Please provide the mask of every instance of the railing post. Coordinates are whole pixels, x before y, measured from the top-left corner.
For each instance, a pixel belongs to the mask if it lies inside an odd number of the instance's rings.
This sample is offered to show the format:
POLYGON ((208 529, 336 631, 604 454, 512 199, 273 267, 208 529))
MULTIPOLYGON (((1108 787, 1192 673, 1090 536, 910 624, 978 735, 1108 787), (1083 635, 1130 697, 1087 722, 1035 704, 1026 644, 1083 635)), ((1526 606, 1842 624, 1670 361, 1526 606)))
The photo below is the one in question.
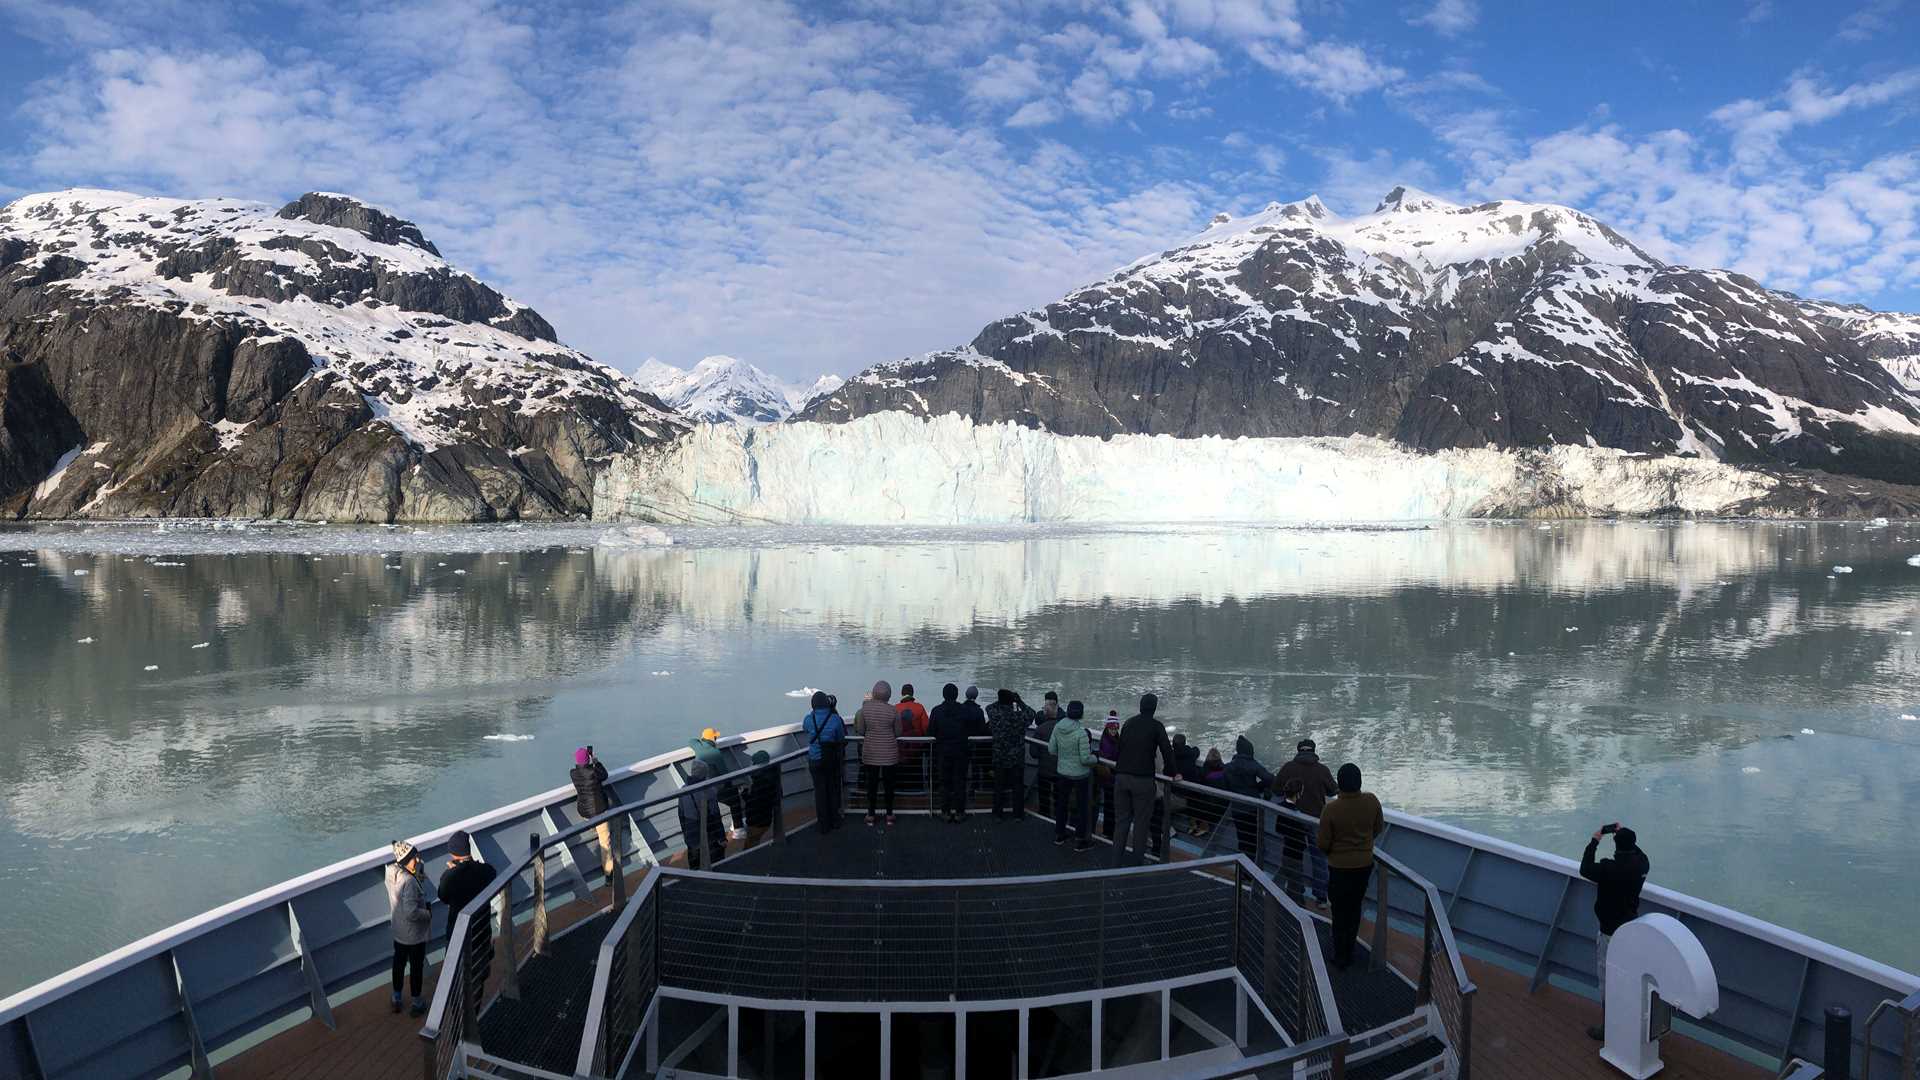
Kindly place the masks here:
POLYGON ((1431 895, 1429 894, 1425 905, 1420 975, 1415 1004, 1423 1006, 1429 1003, 1432 997, 1433 952, 1436 926, 1431 895))
POLYGON ((1461 1026, 1458 1080, 1471 1080, 1472 1010, 1474 995, 1471 991, 1463 991, 1460 996, 1461 1026))
POLYGON ((497 920, 496 931, 496 954, 504 960, 502 968, 501 996, 513 1000, 519 999, 517 939, 514 926, 513 909, 513 892, 517 879, 516 875, 507 879, 494 901, 497 920))
POLYGON ((533 896, 534 905, 532 955, 542 955, 547 951, 549 930, 546 900, 545 859, 541 849, 540 835, 536 833, 530 836, 531 857, 534 873, 533 896))
POLYGON ((1234 865, 1233 900, 1231 915, 1230 940, 1231 944, 1231 961, 1237 968, 1241 961, 1242 936, 1241 932, 1243 893, 1245 885, 1245 871, 1243 865, 1237 862, 1234 865))
POLYGON ((1375 887, 1376 891, 1376 914, 1368 967, 1370 971, 1378 971, 1386 966, 1388 941, 1389 868, 1384 862, 1376 861, 1375 887))
POLYGON ((786 838, 784 803, 784 781, 785 771, 783 765, 776 774, 776 782, 774 795, 773 820, 773 831, 776 842, 784 842, 786 838))
POLYGON ((1103 944, 1107 939, 1107 904, 1108 878, 1104 876, 1098 878, 1098 902, 1097 933, 1095 939, 1096 963, 1096 974, 1095 987, 1103 989, 1105 986, 1104 970, 1105 964, 1105 951, 1103 944))
MULTIPOLYGON (((612 907, 616 912, 624 908, 627 898, 627 891, 623 861, 625 843, 609 845, 616 849, 611 855, 613 870, 611 876, 612 907)), ((609 837, 616 836, 620 827, 616 820, 609 822, 609 837)))

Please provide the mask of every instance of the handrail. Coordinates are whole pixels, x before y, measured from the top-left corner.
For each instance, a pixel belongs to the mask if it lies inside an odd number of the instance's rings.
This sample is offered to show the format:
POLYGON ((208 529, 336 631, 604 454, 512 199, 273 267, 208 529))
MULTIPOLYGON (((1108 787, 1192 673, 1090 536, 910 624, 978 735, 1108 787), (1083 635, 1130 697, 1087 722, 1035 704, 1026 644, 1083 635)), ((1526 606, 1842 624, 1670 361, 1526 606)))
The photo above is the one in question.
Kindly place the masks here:
MULTIPOLYGON (((785 753, 764 763, 750 764, 724 774, 678 788, 672 792, 611 807, 602 813, 542 838, 523 855, 518 857, 457 913, 456 919, 465 920, 482 906, 490 903, 538 858, 544 858, 547 850, 621 817, 678 800, 689 793, 720 786, 758 770, 777 766, 806 755, 809 751, 803 747, 785 753)), ((434 1003, 419 1034, 421 1038, 430 1041, 437 1037, 444 1023, 444 1004, 446 995, 436 988, 434 1003)), ((454 974, 449 965, 444 965, 439 983, 443 985, 451 981, 454 974)))
POLYGON ((616 944, 624 939, 649 894, 658 887, 662 869, 657 865, 651 868, 621 913, 609 928, 597 953, 594 978, 589 996, 588 1011, 583 1025, 582 1038, 576 1060, 576 1076, 592 1076, 595 1068, 595 1049, 600 1037, 616 944))
MULTIPOLYGON (((6 997, 0 1000, 0 1026, 115 974, 162 955, 185 942, 288 901, 313 890, 391 862, 391 847, 384 846, 335 862, 236 899, 151 934, 6 997)), ((422 849, 440 846, 456 831, 477 832, 571 797, 574 789, 565 784, 408 839, 422 849)), ((647 774, 692 757, 692 750, 681 746, 609 772, 609 783, 647 774)), ((790 723, 747 732, 721 740, 726 748, 794 734, 798 726, 790 723)))
POLYGON ((1920 1055, 1920 990, 1901 1000, 1885 999, 1875 1006, 1864 1025, 1862 1036, 1866 1051, 1863 1055, 1861 1080, 1870 1080, 1873 1055, 1872 1035, 1877 1022, 1890 1011, 1902 1015, 1904 1028, 1900 1065, 1902 1080, 1912 1074, 1917 1055, 1920 1055))
MULTIPOLYGON (((1292 1046, 1247 1058, 1204 1066, 1179 1073, 1186 1080, 1221 1080, 1257 1075, 1272 1067, 1304 1062, 1322 1054, 1330 1054, 1343 1065, 1346 1053, 1350 1045, 1350 1037, 1344 1033, 1334 1033, 1292 1046)), ((1337 1070, 1330 1074, 1338 1077, 1342 1073, 1337 1070)))

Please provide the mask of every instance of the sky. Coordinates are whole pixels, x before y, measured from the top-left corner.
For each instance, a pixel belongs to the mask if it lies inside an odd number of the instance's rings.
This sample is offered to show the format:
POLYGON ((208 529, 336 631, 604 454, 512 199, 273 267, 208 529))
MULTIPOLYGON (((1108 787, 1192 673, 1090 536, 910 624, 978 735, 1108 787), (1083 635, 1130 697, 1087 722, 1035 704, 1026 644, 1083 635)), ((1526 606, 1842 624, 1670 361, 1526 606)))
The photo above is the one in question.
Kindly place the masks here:
POLYGON ((1244 212, 1317 193, 1338 213, 1366 213, 1398 183, 1466 202, 1505 198, 1564 203, 1592 213, 1666 261, 1737 269, 1777 288, 1886 309, 1920 311, 1920 0, 1665 2, 1572 5, 1482 0, 1061 0, 857 0, 819 4, 724 0, 559 5, 458 2, 0 2, 0 199, 75 186, 282 202, 309 190, 345 191, 417 222, 450 260, 545 313, 568 343, 629 371, 651 357, 680 366, 727 352, 793 381, 964 343, 993 319, 1042 304, 1199 231, 1216 211, 1244 212))

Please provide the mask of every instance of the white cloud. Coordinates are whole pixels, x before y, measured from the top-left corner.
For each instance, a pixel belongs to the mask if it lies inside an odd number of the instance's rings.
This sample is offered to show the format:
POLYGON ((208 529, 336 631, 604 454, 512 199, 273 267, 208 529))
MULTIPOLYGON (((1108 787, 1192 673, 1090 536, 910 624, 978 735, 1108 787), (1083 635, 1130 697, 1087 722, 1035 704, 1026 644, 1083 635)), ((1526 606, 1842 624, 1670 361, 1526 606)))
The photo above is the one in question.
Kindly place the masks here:
POLYGON ((1477 0, 1437 0, 1430 9, 1410 20, 1414 24, 1426 26, 1444 35, 1451 36, 1458 35, 1472 28, 1478 21, 1480 12, 1477 0))
POLYGON ((1858 9, 1841 21, 1836 33, 1837 38, 1845 42, 1859 43, 1871 40, 1891 25, 1895 14, 1903 5, 1903 0, 1869 0, 1858 9))
POLYGON ((966 93, 970 98, 991 104, 1008 104, 1030 101, 1045 92, 1050 84, 1039 64, 1033 59, 997 55, 989 57, 969 73, 966 80, 966 93))
POLYGON ((1870 82, 1857 83, 1835 91, 1807 74, 1794 77, 1782 93, 1769 100, 1742 99, 1715 110, 1710 116, 1732 132, 1735 157, 1742 165, 1754 168, 1768 168, 1778 153, 1780 140, 1796 128, 1823 122, 1850 111, 1882 105, 1920 93, 1920 68, 1910 68, 1870 82))
POLYGON ((1249 44, 1248 50, 1255 60, 1299 85, 1342 105, 1357 96, 1389 85, 1404 77, 1405 71, 1374 60, 1359 46, 1322 40, 1299 50, 1277 48, 1259 43, 1249 44))

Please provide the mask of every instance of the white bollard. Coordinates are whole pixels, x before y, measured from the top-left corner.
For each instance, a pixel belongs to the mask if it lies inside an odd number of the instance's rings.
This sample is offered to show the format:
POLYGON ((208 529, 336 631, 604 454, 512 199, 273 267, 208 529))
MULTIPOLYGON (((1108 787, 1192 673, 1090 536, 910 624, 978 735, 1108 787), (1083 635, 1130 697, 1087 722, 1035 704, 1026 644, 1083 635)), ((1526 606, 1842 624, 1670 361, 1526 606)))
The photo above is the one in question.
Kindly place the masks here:
POLYGON ((1605 1003, 1605 1039, 1600 1054, 1603 1060, 1636 1080, 1644 1080, 1663 1069, 1656 1040, 1648 1038, 1654 992, 1667 1004, 1696 1019, 1718 1010, 1718 982, 1710 959, 1696 937, 1677 920, 1665 914, 1650 914, 1621 925, 1610 940, 1603 979, 1605 1003))

